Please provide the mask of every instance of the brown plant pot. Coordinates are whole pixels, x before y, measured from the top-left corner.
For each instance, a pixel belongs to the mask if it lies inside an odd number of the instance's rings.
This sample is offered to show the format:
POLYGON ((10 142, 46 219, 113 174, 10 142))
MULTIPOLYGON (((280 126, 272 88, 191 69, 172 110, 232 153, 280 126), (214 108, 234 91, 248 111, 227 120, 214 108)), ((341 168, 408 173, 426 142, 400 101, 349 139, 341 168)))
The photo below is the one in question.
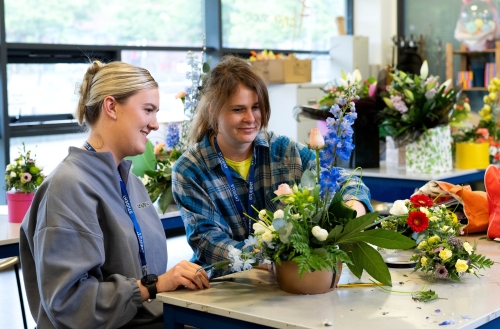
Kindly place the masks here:
POLYGON ((302 278, 299 278, 298 269, 298 265, 292 261, 282 261, 280 265, 274 264, 274 268, 278 284, 283 291, 295 294, 320 294, 332 291, 336 288, 342 271, 342 263, 338 261, 336 272, 332 272, 324 270, 311 272, 307 272, 303 273, 302 278))

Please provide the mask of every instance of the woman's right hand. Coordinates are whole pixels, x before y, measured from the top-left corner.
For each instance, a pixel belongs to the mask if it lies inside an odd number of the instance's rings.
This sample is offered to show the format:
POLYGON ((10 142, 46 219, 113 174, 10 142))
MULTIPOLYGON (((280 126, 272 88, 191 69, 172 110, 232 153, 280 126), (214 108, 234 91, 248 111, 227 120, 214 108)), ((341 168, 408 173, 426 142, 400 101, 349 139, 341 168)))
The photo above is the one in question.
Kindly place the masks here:
POLYGON ((183 286, 189 289, 194 290, 210 288, 209 278, 207 274, 204 270, 197 272, 200 266, 185 260, 183 260, 165 273, 158 277, 157 290, 159 292, 171 291, 183 286))

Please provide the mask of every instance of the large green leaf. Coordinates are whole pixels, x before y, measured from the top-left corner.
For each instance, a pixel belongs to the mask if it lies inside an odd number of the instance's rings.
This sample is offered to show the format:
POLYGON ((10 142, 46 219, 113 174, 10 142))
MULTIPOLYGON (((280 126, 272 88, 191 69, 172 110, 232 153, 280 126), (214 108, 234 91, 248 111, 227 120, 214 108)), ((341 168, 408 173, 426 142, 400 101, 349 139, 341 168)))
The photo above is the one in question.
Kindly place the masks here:
POLYGON ((384 229, 374 229, 356 233, 348 237, 350 238, 343 239, 341 243, 352 243, 362 241, 384 248, 389 249, 407 249, 415 247, 415 241, 399 233, 384 229))
POLYGON ((357 233, 363 230, 375 221, 378 217, 378 212, 372 212, 374 213, 369 213, 351 220, 346 224, 344 229, 342 233, 337 236, 337 240, 332 242, 335 244, 340 244, 344 242, 342 241, 347 241, 353 236, 357 233))
POLYGON ((136 156, 131 157, 127 157, 127 159, 132 161, 132 171, 135 175, 139 177, 143 177, 146 171, 155 171, 157 162, 156 157, 154 153, 154 147, 152 143, 148 140, 146 145, 146 149, 144 153, 136 156))
POLYGON ((363 242, 351 243, 352 257, 353 260, 360 261, 362 266, 366 272, 376 280, 383 284, 383 285, 392 286, 391 276, 387 266, 381 256, 379 252, 374 249, 374 248, 363 242))
POLYGON ((161 213, 165 213, 166 210, 171 203, 173 199, 172 191, 172 187, 170 184, 163 192, 159 198, 158 202, 159 204, 160 210, 163 212, 161 213))
POLYGON ((341 219, 345 219, 349 220, 355 218, 357 214, 357 212, 352 208, 348 206, 343 202, 341 193, 337 192, 333 198, 328 209, 328 212, 332 215, 338 220, 341 219))
POLYGON ((351 272, 358 278, 360 278, 363 272, 362 260, 359 258, 360 254, 361 253, 354 253, 353 250, 352 244, 343 244, 339 246, 339 248, 348 254, 351 260, 351 264, 347 263, 347 265, 351 272))

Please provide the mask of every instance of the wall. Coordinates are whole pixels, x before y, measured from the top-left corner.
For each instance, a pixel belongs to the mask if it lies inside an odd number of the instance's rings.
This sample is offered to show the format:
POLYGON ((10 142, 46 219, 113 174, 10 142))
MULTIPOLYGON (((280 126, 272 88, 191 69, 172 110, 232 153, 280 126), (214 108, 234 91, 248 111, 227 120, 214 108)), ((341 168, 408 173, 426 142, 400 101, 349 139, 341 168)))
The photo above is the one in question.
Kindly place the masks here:
POLYGON ((369 62, 372 66, 371 75, 376 76, 377 68, 381 69, 392 63, 392 36, 397 35, 397 11, 396 13, 397 4, 397 0, 354 0, 354 34, 369 37, 369 62))

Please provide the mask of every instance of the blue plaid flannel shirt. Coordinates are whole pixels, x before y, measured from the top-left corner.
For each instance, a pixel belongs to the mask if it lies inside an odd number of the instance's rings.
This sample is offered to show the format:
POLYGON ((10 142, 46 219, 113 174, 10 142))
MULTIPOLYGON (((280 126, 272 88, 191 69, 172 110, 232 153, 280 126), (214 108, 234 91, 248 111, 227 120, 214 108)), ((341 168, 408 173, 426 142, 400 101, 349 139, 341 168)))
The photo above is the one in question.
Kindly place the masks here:
MULTIPOLYGON (((249 219, 240 217, 225 176, 216 153, 213 149, 208 134, 205 138, 183 154, 174 164, 172 175, 173 197, 179 208, 185 227, 188 242, 194 252, 192 261, 202 265, 212 264, 218 261, 227 259, 229 244, 241 249, 248 234, 249 219)), ((258 209, 277 210, 278 202, 271 202, 279 185, 285 183, 292 185, 296 182, 299 183, 303 172, 307 169, 315 169, 315 153, 303 145, 293 141, 284 136, 279 136, 271 132, 265 133, 261 130, 254 142, 254 155, 256 161, 254 185, 255 197, 254 205, 258 209)), ((361 183, 357 192, 359 178, 354 176, 348 181, 349 172, 341 168, 342 181, 341 186, 347 184, 343 194, 344 201, 356 199, 364 203, 369 211, 372 211, 369 189, 361 183)), ((245 212, 248 204, 248 182, 235 171, 229 167, 245 212)))

